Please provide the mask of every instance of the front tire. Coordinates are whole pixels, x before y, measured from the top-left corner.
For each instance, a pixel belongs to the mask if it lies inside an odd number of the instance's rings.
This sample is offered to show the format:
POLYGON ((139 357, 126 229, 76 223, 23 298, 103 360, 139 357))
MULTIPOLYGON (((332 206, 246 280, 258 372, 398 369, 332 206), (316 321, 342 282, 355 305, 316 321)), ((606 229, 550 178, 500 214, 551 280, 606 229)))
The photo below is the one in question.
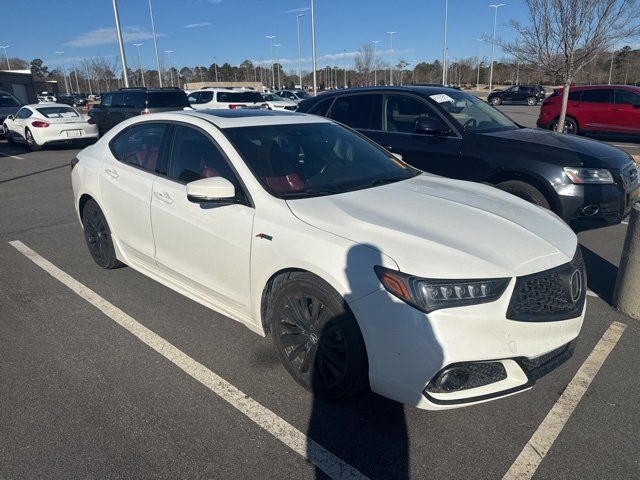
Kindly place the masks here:
POLYGON ((14 143, 9 130, 7 126, 5 125, 4 124, 3 128, 6 141, 9 146, 13 145, 14 143))
POLYGON ((503 103, 501 98, 499 97, 493 97, 490 102, 491 102, 492 105, 497 106, 501 105, 503 103))
POLYGON ((514 195, 529 202, 542 207, 546 209, 550 209, 550 205, 544 194, 530 184, 520 181, 513 180, 500 183, 496 185, 497 188, 514 195))
POLYGON ((89 199, 82 210, 82 221, 84 232, 85 240, 90 253, 95 262, 102 268, 107 269, 112 269, 124 266, 116 257, 110 230, 105 217, 95 200, 89 199))
POLYGON ((527 105, 530 106, 535 106, 538 102, 537 98, 533 97, 529 97, 528 99, 527 97, 527 105))
POLYGON ((38 144, 37 143, 34 138, 33 135, 29 129, 26 129, 25 134, 25 135, 26 140, 28 148, 33 152, 42 150, 42 146, 38 144))
POLYGON ((368 385, 368 365, 365 345, 358 324, 341 296, 326 283, 312 274, 304 273, 294 276, 278 289, 268 308, 267 317, 270 324, 274 344, 284 366, 294 379, 307 390, 321 397, 335 399, 344 399, 356 394, 368 385))

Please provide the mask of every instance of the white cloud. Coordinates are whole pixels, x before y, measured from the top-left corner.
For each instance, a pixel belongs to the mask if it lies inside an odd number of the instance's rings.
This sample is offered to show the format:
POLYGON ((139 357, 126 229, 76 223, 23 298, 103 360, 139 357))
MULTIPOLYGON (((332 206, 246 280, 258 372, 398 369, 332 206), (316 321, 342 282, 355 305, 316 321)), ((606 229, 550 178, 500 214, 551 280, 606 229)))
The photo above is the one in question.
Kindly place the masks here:
POLYGON ((212 24, 209 22, 202 22, 200 23, 193 23, 185 25, 184 24, 183 28, 191 29, 189 28, 199 28, 209 26, 212 24))
POLYGON ((297 8, 284 11, 285 14, 300 13, 302 13, 310 10, 310 8, 308 7, 300 7, 302 8, 297 8))
MULTIPOLYGON (((84 33, 64 44, 65 46, 78 47, 91 47, 101 45, 115 44, 117 41, 116 30, 113 26, 109 28, 101 28, 84 33)), ((126 43, 154 38, 151 33, 144 31, 137 27, 126 27, 123 33, 123 41, 126 43)), ((158 38, 164 36, 163 34, 157 34, 158 38)))

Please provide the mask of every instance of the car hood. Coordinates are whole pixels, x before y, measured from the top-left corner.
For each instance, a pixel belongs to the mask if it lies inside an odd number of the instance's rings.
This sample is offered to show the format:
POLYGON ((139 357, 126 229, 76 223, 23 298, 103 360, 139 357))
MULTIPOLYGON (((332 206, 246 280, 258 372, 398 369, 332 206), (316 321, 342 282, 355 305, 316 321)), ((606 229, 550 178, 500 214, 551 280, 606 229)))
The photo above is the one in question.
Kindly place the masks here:
POLYGON ((422 174, 411 179, 382 186, 334 195, 286 201, 293 214, 306 223, 360 244, 368 244, 395 260, 401 270, 407 273, 431 278, 491 278, 524 275, 550 268, 570 261, 575 253, 577 238, 570 228, 552 213, 492 187, 479 184, 448 179, 428 174, 422 174))
POLYGON ((499 142, 500 148, 518 148, 535 155, 542 155, 546 161, 555 161, 563 166, 582 166, 596 168, 603 168, 622 169, 631 161, 627 153, 615 147, 599 141, 572 135, 560 134, 546 130, 522 128, 521 129, 481 134, 477 134, 492 142, 499 142))

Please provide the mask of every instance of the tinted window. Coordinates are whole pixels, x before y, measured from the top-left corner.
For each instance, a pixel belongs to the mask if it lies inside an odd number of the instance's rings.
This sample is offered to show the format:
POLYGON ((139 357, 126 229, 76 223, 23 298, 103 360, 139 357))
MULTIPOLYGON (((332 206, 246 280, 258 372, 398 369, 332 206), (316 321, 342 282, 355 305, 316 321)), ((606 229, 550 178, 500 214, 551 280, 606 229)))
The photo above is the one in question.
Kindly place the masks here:
POLYGON ((162 163, 161 146, 163 138, 168 125, 161 123, 142 123, 126 129, 122 132, 111 142, 110 147, 115 158, 121 162, 136 166, 155 173, 164 173, 165 169, 162 163))
POLYGON ((124 95, 124 105, 127 107, 139 109, 145 109, 145 93, 141 92, 126 92, 124 95))
POLYGON ((327 112, 333 101, 333 98, 325 98, 318 102, 309 109, 307 113, 322 116, 326 116, 327 112))
POLYGON ((256 92, 218 92, 217 97, 217 102, 232 103, 248 103, 263 102, 262 96, 256 92))
POLYGON ((15 118, 20 119, 24 119, 29 118, 32 114, 31 110, 30 110, 26 108, 21 108, 17 113, 15 118))
POLYGON ((55 107, 45 107, 37 108, 36 110, 47 118, 62 118, 77 117, 79 116, 76 110, 72 108, 68 107, 57 106, 55 107))
POLYGON ((124 93, 113 93, 112 96, 112 104, 111 106, 116 108, 119 107, 125 107, 125 97, 124 93))
POLYGON ((213 92, 209 91, 202 91, 204 92, 200 92, 198 103, 202 104, 205 103, 211 102, 213 98, 213 92))
POLYGON ((580 101, 581 99, 582 94, 582 90, 579 90, 575 91, 570 91, 568 98, 572 101, 580 101))
POLYGON ((221 176, 231 181, 236 187, 239 191, 239 185, 232 171, 221 152, 211 138, 199 131, 192 128, 176 125, 171 155, 169 177, 176 180, 186 183, 204 178, 221 176))
POLYGON ((363 94, 357 95, 340 96, 336 99, 333 104, 329 115, 332 119, 356 129, 369 129, 380 130, 380 101, 381 95, 375 94, 363 94))
POLYGON ((612 89, 592 89, 590 90, 583 90, 583 93, 581 99, 582 102, 605 103, 609 103, 611 97, 612 89))
POLYGON ((200 92, 192 92, 188 97, 188 102, 191 104, 197 104, 199 100, 200 94, 200 92))
POLYGON ((420 173, 360 136, 341 126, 329 122, 316 124, 293 124, 230 128, 225 131, 237 150, 258 179, 272 194, 281 198, 298 198, 339 193, 407 179, 420 173))
POLYGON ((640 95, 637 94, 629 90, 623 89, 616 89, 614 95, 615 95, 615 99, 614 103, 619 104, 636 105, 640 104, 640 95))
POLYGON ((0 107, 18 107, 22 105, 22 104, 17 98, 10 94, 6 93, 0 93, 0 107))
POLYGON ((389 95, 385 97, 385 130, 391 132, 398 132, 411 133, 415 132, 415 125, 418 118, 433 117, 438 115, 423 101, 414 97, 403 95, 389 95))
POLYGON ((103 107, 109 107, 112 105, 113 99, 113 95, 109 94, 106 94, 102 100, 101 105, 103 107))
POLYGON ((149 92, 147 95, 147 108, 176 108, 181 109, 190 106, 184 91, 167 91, 165 92, 149 92))

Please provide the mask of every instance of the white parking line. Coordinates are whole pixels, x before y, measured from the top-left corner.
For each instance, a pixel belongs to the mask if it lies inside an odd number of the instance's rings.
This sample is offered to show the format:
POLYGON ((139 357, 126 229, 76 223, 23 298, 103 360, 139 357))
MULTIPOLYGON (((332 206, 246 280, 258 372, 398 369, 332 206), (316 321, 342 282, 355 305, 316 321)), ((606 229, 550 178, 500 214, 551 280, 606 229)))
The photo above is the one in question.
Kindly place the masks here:
POLYGON ((24 158, 19 156, 12 155, 3 153, 4 152, 0 152, 0 156, 8 157, 21 160, 24 160, 24 158))
POLYGON ((621 224, 628 225, 629 222, 627 221, 622 221, 621 224))
POLYGON ((602 365, 619 340, 627 325, 617 322, 613 322, 603 335, 591 353, 582 365, 556 403, 552 408, 503 478, 503 480, 530 480, 547 454, 602 365))
POLYGON ((19 241, 10 241, 11 245, 41 268, 139 339, 220 397, 291 449, 316 466, 332 479, 368 479, 362 473, 333 454, 288 423, 216 374, 140 323, 19 241))
POLYGON ((598 295, 594 292, 588 289, 586 293, 589 296, 594 297, 598 297, 598 295))

